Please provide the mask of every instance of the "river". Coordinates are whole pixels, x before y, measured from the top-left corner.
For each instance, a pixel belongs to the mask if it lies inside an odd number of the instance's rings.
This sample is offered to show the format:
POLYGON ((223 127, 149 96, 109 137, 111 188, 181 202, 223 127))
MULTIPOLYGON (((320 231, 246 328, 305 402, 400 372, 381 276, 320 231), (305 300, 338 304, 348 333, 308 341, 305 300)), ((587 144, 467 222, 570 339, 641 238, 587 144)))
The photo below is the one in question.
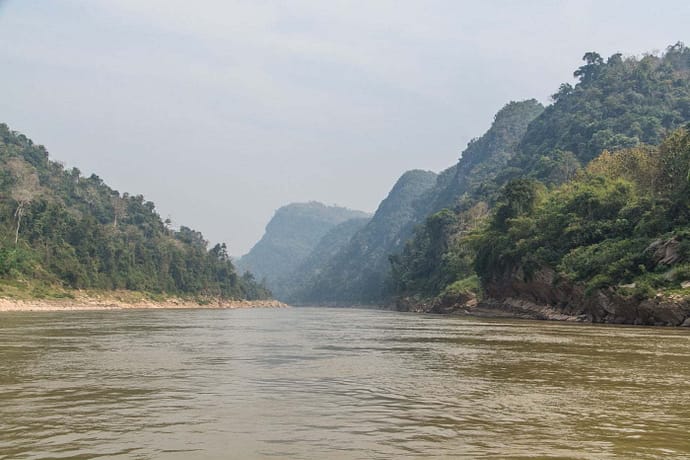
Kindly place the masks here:
POLYGON ((282 309, 212 310, 153 310, 0 314, 0 459, 90 458, 149 459, 286 458, 294 459, 498 458, 690 458, 690 331, 685 329, 597 326, 581 324, 461 318, 354 309, 286 308, 282 309))

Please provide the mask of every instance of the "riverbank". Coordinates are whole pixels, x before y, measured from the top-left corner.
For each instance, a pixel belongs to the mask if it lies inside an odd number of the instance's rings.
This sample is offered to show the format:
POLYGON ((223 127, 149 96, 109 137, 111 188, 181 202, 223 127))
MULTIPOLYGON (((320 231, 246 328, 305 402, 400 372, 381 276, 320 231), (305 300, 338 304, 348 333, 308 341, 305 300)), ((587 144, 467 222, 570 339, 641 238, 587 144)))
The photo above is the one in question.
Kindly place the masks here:
POLYGON ((63 298, 0 298, 0 312, 39 311, 79 311, 102 310, 135 309, 228 309, 251 308, 285 308, 289 306, 276 300, 240 300, 218 299, 188 299, 176 297, 157 298, 153 299, 137 293, 124 293, 100 294, 76 292, 69 297, 63 298))
POLYGON ((564 302, 557 306, 546 302, 537 302, 516 297, 486 298, 479 301, 473 297, 458 299, 454 302, 435 299, 404 298, 398 300, 387 308, 401 311, 479 317, 524 319, 592 323, 682 327, 690 327, 690 301, 687 296, 673 295, 659 295, 650 299, 637 299, 598 292, 596 296, 578 299, 568 304, 564 302))

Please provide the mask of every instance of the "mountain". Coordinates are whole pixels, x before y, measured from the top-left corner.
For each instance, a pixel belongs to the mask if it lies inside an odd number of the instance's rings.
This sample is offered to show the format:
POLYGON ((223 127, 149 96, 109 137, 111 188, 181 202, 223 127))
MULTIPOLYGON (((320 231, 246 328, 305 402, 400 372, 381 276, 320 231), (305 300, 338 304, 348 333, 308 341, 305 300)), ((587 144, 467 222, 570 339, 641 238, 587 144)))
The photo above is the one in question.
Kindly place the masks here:
POLYGON ((598 321, 655 324, 680 324, 689 314, 687 268, 686 236, 690 226, 687 210, 688 147, 690 140, 683 126, 690 121, 690 49, 679 43, 668 48, 664 54, 624 58, 618 53, 605 60, 593 51, 584 55, 585 64, 576 70, 577 85, 563 84, 553 98, 553 103, 530 122, 513 155, 502 169, 486 177, 480 187, 470 191, 459 205, 429 216, 400 254, 393 257, 393 283, 400 307, 440 311, 483 297, 484 306, 505 307, 505 311, 539 317, 575 317, 598 321))
POLYGON ((513 212, 502 203, 505 193, 529 197, 531 188, 523 180, 537 180, 541 187, 553 187, 576 179, 584 167, 606 149, 616 151, 648 144, 657 145, 673 130, 690 120, 690 50, 680 43, 670 47, 662 55, 646 55, 641 58, 613 55, 606 60, 593 51, 584 55, 584 65, 575 70, 576 85, 564 83, 552 97, 553 103, 545 108, 535 100, 509 103, 497 113, 489 130, 481 137, 470 142, 457 164, 441 173, 422 187, 417 196, 396 202, 401 208, 400 213, 392 212, 388 204, 385 212, 377 211, 371 222, 353 236, 352 240, 321 267, 309 286, 298 293, 300 300, 312 302, 330 301, 338 303, 385 302, 392 297, 437 298, 441 304, 465 298, 469 291, 480 292, 480 278, 475 271, 476 240, 487 222, 498 214, 513 212))
POLYGON ((489 193, 485 186, 485 180, 498 174, 512 157, 529 123, 543 111, 543 106, 535 100, 509 103, 497 113, 491 127, 481 138, 471 141, 457 164, 436 175, 428 172, 414 171, 406 173, 400 179, 367 226, 354 236, 352 241, 330 260, 324 260, 318 276, 312 276, 306 286, 293 295, 292 301, 313 302, 325 301, 346 303, 359 302, 381 302, 390 294, 390 256, 401 251, 417 226, 423 224, 427 216, 448 206, 457 206, 460 199, 468 193, 477 190, 484 194, 489 193))
POLYGON ((106 185, 98 176, 83 177, 77 168, 66 169, 59 163, 49 159, 48 151, 42 146, 36 145, 24 135, 10 130, 6 124, 0 124, 0 238, 0 279, 8 283, 29 284, 43 293, 53 287, 74 289, 125 290, 208 297, 255 299, 268 297, 270 293, 249 275, 239 277, 223 243, 208 250, 208 243, 199 232, 183 226, 178 230, 173 229, 157 215, 154 204, 140 195, 122 194, 106 185))
POLYGON ((278 284, 284 287, 280 299, 292 303, 300 303, 304 296, 304 290, 308 289, 321 274, 326 263, 332 259, 341 249, 349 243, 353 236, 367 225, 371 218, 354 218, 338 224, 326 233, 306 258, 296 269, 280 280, 278 284))
POLYGON ((265 279, 267 284, 277 298, 284 298, 288 289, 287 278, 310 254, 326 234, 336 226, 351 219, 368 219, 370 214, 336 206, 327 206, 318 202, 294 203, 279 208, 267 225, 264 234, 251 250, 238 261, 238 267, 243 270, 249 270, 260 279, 265 279))
POLYGON ((495 115, 493 123, 484 135, 470 142, 456 165, 440 174, 435 187, 428 191, 418 204, 417 221, 419 225, 413 234, 407 235, 406 245, 390 256, 393 290, 397 296, 434 296, 458 278, 458 274, 472 271, 471 255, 452 241, 458 232, 465 232, 475 227, 480 220, 488 214, 488 204, 499 188, 506 175, 514 174, 514 170, 507 165, 518 152, 518 146, 532 122, 544 113, 544 107, 535 99, 508 103, 495 115), (447 207, 453 212, 441 212, 447 207))
POLYGON ((457 164, 441 173, 434 188, 428 191, 418 203, 418 223, 422 223, 426 217, 445 208, 454 208, 463 204, 458 201, 467 197, 475 199, 486 197, 495 191, 491 181, 505 172, 508 163, 518 151, 518 145, 534 120, 544 112, 544 106, 534 99, 516 102, 510 102, 497 112, 489 129, 482 136, 471 141, 463 152, 457 164))
POLYGON ((402 235, 409 234, 416 224, 416 214, 415 203, 424 193, 435 185, 438 176, 434 172, 414 170, 404 173, 378 208, 371 220, 348 241, 332 258, 323 260, 323 265, 308 285, 295 296, 297 301, 311 303, 325 302, 348 303, 367 303, 379 301, 386 296, 388 269, 388 255, 404 242, 402 235))

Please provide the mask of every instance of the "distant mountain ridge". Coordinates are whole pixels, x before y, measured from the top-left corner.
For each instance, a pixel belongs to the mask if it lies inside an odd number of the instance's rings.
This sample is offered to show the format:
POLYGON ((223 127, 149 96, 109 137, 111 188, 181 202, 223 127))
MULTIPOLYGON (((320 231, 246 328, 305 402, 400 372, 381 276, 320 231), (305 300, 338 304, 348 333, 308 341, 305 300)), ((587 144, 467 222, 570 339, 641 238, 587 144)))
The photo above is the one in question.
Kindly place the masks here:
MULTIPOLYGON (((578 179, 590 162, 602 153, 659 144, 672 132, 690 121, 690 50, 680 42, 658 55, 645 55, 641 58, 612 55, 606 60, 594 52, 584 53, 584 64, 573 72, 579 81, 574 85, 562 83, 546 108, 534 99, 509 103, 497 113, 491 127, 483 136, 470 142, 457 164, 437 174, 413 170, 403 175, 368 223, 353 234, 351 239, 336 251, 324 252, 324 260, 311 266, 310 272, 291 294, 291 300, 308 303, 388 303, 395 298, 443 298, 444 308, 483 289, 476 268, 476 238, 493 219, 508 228, 510 219, 521 214, 524 201, 543 195, 545 190, 578 179)), ((512 253, 507 249, 501 256, 510 259, 512 253)), ((663 161, 671 161, 661 154, 663 161)))
POLYGON ((444 208, 455 208, 458 204, 458 200, 466 195, 479 196, 486 196, 493 193, 489 181, 505 172, 507 165, 517 152, 517 147, 532 122, 544 112, 544 106, 533 98, 525 101, 511 101, 497 112, 489 129, 480 137, 470 141, 456 164, 439 175, 439 182, 419 204, 419 223, 427 216, 444 208))
POLYGON ((280 295, 283 301, 295 303, 301 303, 304 296, 304 290, 309 289, 327 268, 326 263, 335 257, 343 247, 349 244, 354 235, 367 225, 371 218, 354 218, 338 224, 326 233, 310 253, 307 258, 302 261, 296 269, 274 283, 281 286, 280 295))
POLYGON ((530 122, 543 111, 543 106, 534 99, 526 101, 509 103, 497 113, 490 129, 481 137, 470 142, 457 164, 437 174, 427 171, 408 171, 400 178, 368 224, 353 236, 352 240, 330 259, 322 261, 318 276, 314 276, 288 299, 293 301, 309 303, 329 302, 334 303, 375 303, 383 301, 392 294, 390 256, 401 251, 417 226, 423 224, 427 216, 445 207, 456 207, 464 195, 483 186, 485 179, 496 175, 512 157, 521 138, 530 122))
POLYGON ((328 206, 319 202, 312 201, 305 203, 292 203, 278 209, 267 225, 263 236, 246 255, 242 256, 237 262, 239 269, 251 271, 258 279, 265 279, 267 284, 277 298, 284 298, 287 290, 286 279, 310 254, 326 234, 336 226, 352 219, 368 219, 370 215, 364 212, 337 206, 328 206))
POLYGON ((292 296, 291 300, 300 302, 313 303, 327 302, 364 303, 380 301, 386 294, 386 284, 388 261, 388 254, 406 241, 401 236, 410 233, 416 224, 416 217, 415 203, 424 193, 435 185, 438 175, 429 171, 413 170, 404 173, 396 183, 387 197, 382 201, 374 215, 368 223, 353 235, 351 239, 330 258, 322 260, 318 273, 308 283, 292 296))

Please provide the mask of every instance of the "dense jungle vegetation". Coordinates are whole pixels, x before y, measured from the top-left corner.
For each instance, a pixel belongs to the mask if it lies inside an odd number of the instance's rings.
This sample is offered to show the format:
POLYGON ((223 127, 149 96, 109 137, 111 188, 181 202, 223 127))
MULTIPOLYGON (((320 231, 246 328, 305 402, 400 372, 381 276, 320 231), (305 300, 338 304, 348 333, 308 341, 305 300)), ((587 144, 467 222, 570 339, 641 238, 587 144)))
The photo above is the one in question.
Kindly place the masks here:
POLYGON ((50 160, 46 148, 34 143, 24 135, 10 130, 6 124, 0 124, 0 280, 69 289, 125 290, 234 299, 258 299, 270 297, 270 293, 249 274, 238 275, 223 242, 208 249, 208 243, 199 232, 183 226, 176 231, 160 218, 153 203, 138 195, 121 194, 107 186, 98 176, 83 177, 77 168, 65 169, 60 163, 50 160))
POLYGON ((562 277, 575 282, 584 283, 589 291, 602 287, 623 286, 637 296, 652 296, 661 288, 680 289, 683 282, 690 279, 690 266, 687 262, 690 255, 690 134, 687 128, 681 128, 668 135, 658 147, 642 146, 611 152, 605 151, 569 182, 548 191, 537 181, 523 179, 512 181, 502 191, 494 214, 482 232, 478 233, 476 269, 483 282, 488 282, 514 267, 520 267, 528 278, 533 271, 545 266, 555 268, 562 277))

